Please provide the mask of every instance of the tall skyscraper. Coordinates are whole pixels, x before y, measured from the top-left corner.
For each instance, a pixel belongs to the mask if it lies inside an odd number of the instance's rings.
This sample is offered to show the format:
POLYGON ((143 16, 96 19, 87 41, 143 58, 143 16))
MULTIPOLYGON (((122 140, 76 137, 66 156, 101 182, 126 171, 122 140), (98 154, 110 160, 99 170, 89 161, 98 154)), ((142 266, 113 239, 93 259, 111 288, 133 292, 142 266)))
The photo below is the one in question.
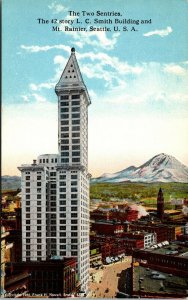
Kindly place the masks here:
POLYGON ((41 155, 30 165, 21 165, 20 169, 22 176, 22 257, 23 261, 30 260, 45 260, 52 256, 63 257, 77 257, 77 271, 81 285, 81 289, 87 293, 87 287, 89 276, 89 182, 90 176, 88 173, 88 107, 90 100, 87 89, 83 81, 75 54, 75 49, 72 48, 70 57, 58 83, 54 89, 58 97, 58 146, 59 154, 47 154, 41 155))

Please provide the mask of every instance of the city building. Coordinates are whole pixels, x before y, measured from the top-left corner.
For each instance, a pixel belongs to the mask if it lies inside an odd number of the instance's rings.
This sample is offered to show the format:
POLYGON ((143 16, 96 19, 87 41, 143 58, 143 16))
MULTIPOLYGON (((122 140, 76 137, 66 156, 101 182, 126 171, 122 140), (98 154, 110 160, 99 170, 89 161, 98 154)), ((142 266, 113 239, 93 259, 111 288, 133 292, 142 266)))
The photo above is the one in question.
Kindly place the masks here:
POLYGON ((13 247, 13 244, 7 242, 7 237, 9 236, 9 232, 7 231, 6 230, 4 226, 1 226, 1 292, 0 297, 3 298, 6 292, 5 287, 5 279, 6 271, 5 273, 6 262, 8 261, 10 249, 13 247))
POLYGON ((21 171, 22 183, 22 261, 44 261, 53 256, 68 257, 77 257, 77 271, 81 285, 81 290, 87 293, 87 289, 89 276, 89 182, 90 176, 88 173, 88 107, 90 100, 87 89, 83 81, 75 54, 75 49, 72 47, 70 57, 62 74, 60 79, 55 88, 55 91, 58 97, 58 154, 47 154, 41 155, 29 165, 21 165, 18 169, 21 171))
POLYGON ((138 295, 141 297, 150 297, 154 298, 158 297, 161 298, 165 297, 170 298, 177 298, 184 297, 188 296, 187 286, 188 268, 188 247, 176 241, 177 242, 170 243, 166 242, 155 245, 151 248, 147 249, 134 249, 132 257, 132 290, 131 295, 138 295))
POLYGON ((167 240, 168 241, 172 241, 176 239, 177 235, 181 234, 182 232, 182 226, 178 225, 169 225, 156 222, 157 223, 154 222, 138 220, 139 221, 134 222, 129 225, 130 230, 135 231, 145 231, 151 233, 156 233, 156 242, 159 243, 167 240))
POLYGON ((77 293, 79 287, 79 283, 77 279, 76 268, 76 258, 69 258, 59 259, 59 257, 53 257, 55 258, 48 261, 30 261, 10 264, 6 271, 8 276, 6 278, 5 282, 6 292, 11 295, 11 293, 16 294, 20 293, 20 291, 24 291, 25 286, 25 291, 28 295, 35 295, 33 296, 42 295, 51 296, 58 297, 56 296, 62 297, 77 293))

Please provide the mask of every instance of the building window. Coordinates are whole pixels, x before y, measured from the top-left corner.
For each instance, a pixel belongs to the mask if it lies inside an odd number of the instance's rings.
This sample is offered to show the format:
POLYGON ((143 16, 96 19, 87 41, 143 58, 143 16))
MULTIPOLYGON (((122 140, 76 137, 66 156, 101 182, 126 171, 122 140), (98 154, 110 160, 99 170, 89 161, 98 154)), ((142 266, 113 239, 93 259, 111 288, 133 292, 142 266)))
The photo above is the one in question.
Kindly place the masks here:
POLYGON ((75 138, 80 137, 80 133, 78 132, 74 132, 73 131, 72 136, 73 138, 77 137, 75 138))
POLYGON ((80 139, 73 139, 72 142, 74 144, 79 144, 80 143, 80 139))
MULTIPOLYGON (((69 108, 67 107, 62 107, 61 109, 61 113, 64 113, 69 112, 69 108)), ((62 104, 61 103, 61 105, 62 105, 62 104)))
POLYGON ((66 140, 61 140, 61 144, 65 144, 63 145, 69 144, 69 140, 68 139, 66 140))
POLYGON ((60 213, 59 217, 60 215, 60 218, 66 218, 66 214, 64 213, 60 213))
POLYGON ((67 95, 60 96, 60 99, 63 100, 68 100, 69 98, 69 96, 68 95, 67 95))
POLYGON ((60 239, 60 243, 66 243, 66 239, 60 239))
POLYGON ((79 125, 80 124, 80 120, 72 120, 72 125, 79 125))
POLYGON ((30 205, 30 201, 26 201, 26 205, 30 205))
POLYGON ((41 195, 39 193, 37 196, 37 199, 41 199, 41 195))
POLYGON ((30 225, 30 220, 26 220, 26 224, 29 225, 30 225))
POLYGON ((78 240, 76 239, 71 239, 71 243, 78 243, 78 240))
POLYGON ((30 218, 30 214, 26 213, 26 218, 30 218))
POLYGON ((27 187, 30 186, 30 182, 26 182, 26 185, 27 187))
POLYGON ((77 198, 77 194, 71 194, 71 199, 76 199, 77 198))
POLYGON ((62 121, 61 122, 62 127, 64 125, 69 125, 69 120, 64 120, 62 121))
POLYGON ((37 186, 41 186, 41 182, 37 182, 37 186))
POLYGON ((78 113, 72 113, 72 117, 73 119, 80 118, 80 114, 78 113))
POLYGON ((76 163, 80 162, 80 158, 72 158, 72 162, 76 162, 76 163))
POLYGON ((43 222, 41 220, 37 220, 37 224, 41 224, 43 222))
POLYGON ((37 180, 41 180, 41 176, 37 176, 37 180))
POLYGON ((72 107, 72 112, 80 112, 80 107, 72 107))
POLYGON ((77 224, 78 220, 71 220, 71 224, 77 224))
POLYGON ((72 131, 79 131, 80 130, 80 126, 72 126, 72 131))
POLYGON ((61 151, 64 151, 69 150, 69 146, 61 146, 61 151))
POLYGON ((30 251, 26 251, 26 256, 30 256, 30 251))
POLYGON ((80 156, 80 152, 78 151, 74 152, 73 151, 72 156, 80 156))
POLYGON ((30 207, 26 207, 26 212, 30 212, 30 207))
POLYGON ((78 235, 78 233, 76 232, 71 232, 71 237, 77 237, 78 235))
POLYGON ((66 201, 60 201, 60 205, 66 205, 66 201))
POLYGON ((71 230, 78 230, 78 226, 71 226, 71 230))
POLYGON ((30 199, 30 195, 26 195, 26 199, 30 199))
POLYGON ((71 256, 77 256, 77 251, 71 251, 71 256))
POLYGON ((30 180, 30 176, 26 176, 25 180, 26 178, 26 180, 30 180))
POLYGON ((37 237, 41 237, 42 236, 41 232, 37 232, 37 237))
POLYGON ((69 163, 69 158, 62 158, 61 161, 63 163, 69 163))
MULTIPOLYGON (((68 131, 69 131, 69 127, 61 127, 61 131, 65 132, 68 131)), ((66 137, 65 135, 64 137, 66 137)))
POLYGON ((62 224, 66 224, 66 220, 62 219, 64 220, 60 220, 59 223, 62 224))
POLYGON ((60 249, 66 249, 66 245, 60 245, 60 249))
POLYGON ((42 254, 42 252, 41 251, 37 251, 37 256, 41 256, 42 254))
POLYGON ((60 251, 60 255, 62 256, 66 256, 66 251, 60 251))
POLYGON ((71 203, 71 205, 77 205, 78 204, 77 200, 72 200, 71 203))
POLYGON ((61 186, 66 186, 66 181, 62 181, 58 184, 61 186))
POLYGON ((76 250, 78 248, 77 245, 71 245, 71 250, 76 250))
POLYGON ((71 207, 71 211, 77 211, 77 207, 71 207))
POLYGON ((77 174, 73 175, 71 175, 71 179, 77 179, 77 174))
POLYGON ((69 118, 69 114, 67 114, 63 113, 62 115, 61 113, 61 118, 64 119, 68 119, 69 118))
POLYGON ((78 145, 73 145, 72 148, 73 152, 75 150, 80 150, 80 146, 78 145))
POLYGON ((41 205, 41 201, 37 201, 37 205, 41 205))
POLYGON ((37 213, 37 218, 41 218, 41 214, 39 213, 37 213))
MULTIPOLYGON (((78 94, 74 95, 73 94, 71 98, 74 99, 80 99, 80 95, 78 94)), ((74 102, 74 101, 73 100, 73 102, 74 102)))
POLYGON ((60 207, 60 211, 66 211, 66 207, 60 207))
POLYGON ((59 233, 60 237, 66 237, 66 232, 61 232, 59 233))
POLYGON ((30 245, 26 245, 26 250, 30 250, 30 245))
POLYGON ((60 226, 60 230, 66 230, 66 226, 60 226))
POLYGON ((30 231, 30 226, 26 226, 26 230, 30 231))
POLYGON ((30 239, 26 239, 26 243, 30 243, 30 239))

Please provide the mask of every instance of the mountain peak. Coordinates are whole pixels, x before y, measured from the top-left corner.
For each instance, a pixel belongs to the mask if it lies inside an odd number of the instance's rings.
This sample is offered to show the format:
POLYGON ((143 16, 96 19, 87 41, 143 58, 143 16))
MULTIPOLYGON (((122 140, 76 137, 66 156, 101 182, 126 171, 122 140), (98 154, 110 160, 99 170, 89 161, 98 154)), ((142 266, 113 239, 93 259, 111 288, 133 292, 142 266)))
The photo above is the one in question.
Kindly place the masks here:
POLYGON ((93 180, 93 182, 121 182, 125 181, 140 182, 182 182, 188 182, 188 168, 180 162, 174 157, 170 155, 164 153, 160 153, 149 160, 142 165, 137 168, 133 166, 127 168, 123 170, 107 176, 102 176, 99 178, 93 180))

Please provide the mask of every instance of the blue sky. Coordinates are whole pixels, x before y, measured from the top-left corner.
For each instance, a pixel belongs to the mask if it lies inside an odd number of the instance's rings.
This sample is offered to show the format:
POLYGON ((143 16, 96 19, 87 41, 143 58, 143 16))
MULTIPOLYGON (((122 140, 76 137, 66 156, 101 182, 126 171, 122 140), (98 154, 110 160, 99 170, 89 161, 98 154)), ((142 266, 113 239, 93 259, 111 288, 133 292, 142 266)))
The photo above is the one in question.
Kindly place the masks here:
POLYGON ((138 166, 158 153, 164 152, 174 156, 184 164, 188 164, 188 117, 188 21, 187 17, 188 9, 188 0, 137 0, 93 1, 77 0, 71 1, 59 0, 3 0, 3 47, 2 51, 3 65, 2 73, 3 77, 2 105, 3 109, 2 140, 2 173, 11 175, 18 174, 17 166, 23 163, 30 163, 34 158, 43 153, 57 153, 57 98, 54 92, 54 88, 64 68, 72 47, 76 47, 76 54, 83 77, 91 96, 92 104, 89 108, 89 170, 93 176, 99 175, 104 172, 114 172, 132 165, 138 166), (76 19, 83 24, 79 25, 86 28, 86 32, 65 32, 64 25, 60 24, 60 32, 52 31, 52 19, 74 21, 72 26, 76 26, 76 19), (122 16, 96 16, 98 10, 101 14, 105 12, 120 12, 122 16), (89 26, 102 27, 109 27, 112 31, 89 31, 89 26), (139 25, 133 24, 114 25, 116 19, 128 22, 139 21, 139 25), (103 20, 112 20, 112 24, 94 24, 94 19, 103 20), (73 11, 81 13, 79 17, 71 17, 69 11, 73 11), (39 24, 38 19, 50 20, 48 24, 39 24), (113 26, 119 26, 120 31, 114 33, 113 26), (122 31, 123 26, 127 26, 128 31, 122 31), (86 18, 92 23, 86 25, 86 18), (83 16, 83 11, 87 11, 87 16, 83 16), (141 25, 141 20, 147 21, 141 25), (133 25, 135 30, 131 30, 133 25))

